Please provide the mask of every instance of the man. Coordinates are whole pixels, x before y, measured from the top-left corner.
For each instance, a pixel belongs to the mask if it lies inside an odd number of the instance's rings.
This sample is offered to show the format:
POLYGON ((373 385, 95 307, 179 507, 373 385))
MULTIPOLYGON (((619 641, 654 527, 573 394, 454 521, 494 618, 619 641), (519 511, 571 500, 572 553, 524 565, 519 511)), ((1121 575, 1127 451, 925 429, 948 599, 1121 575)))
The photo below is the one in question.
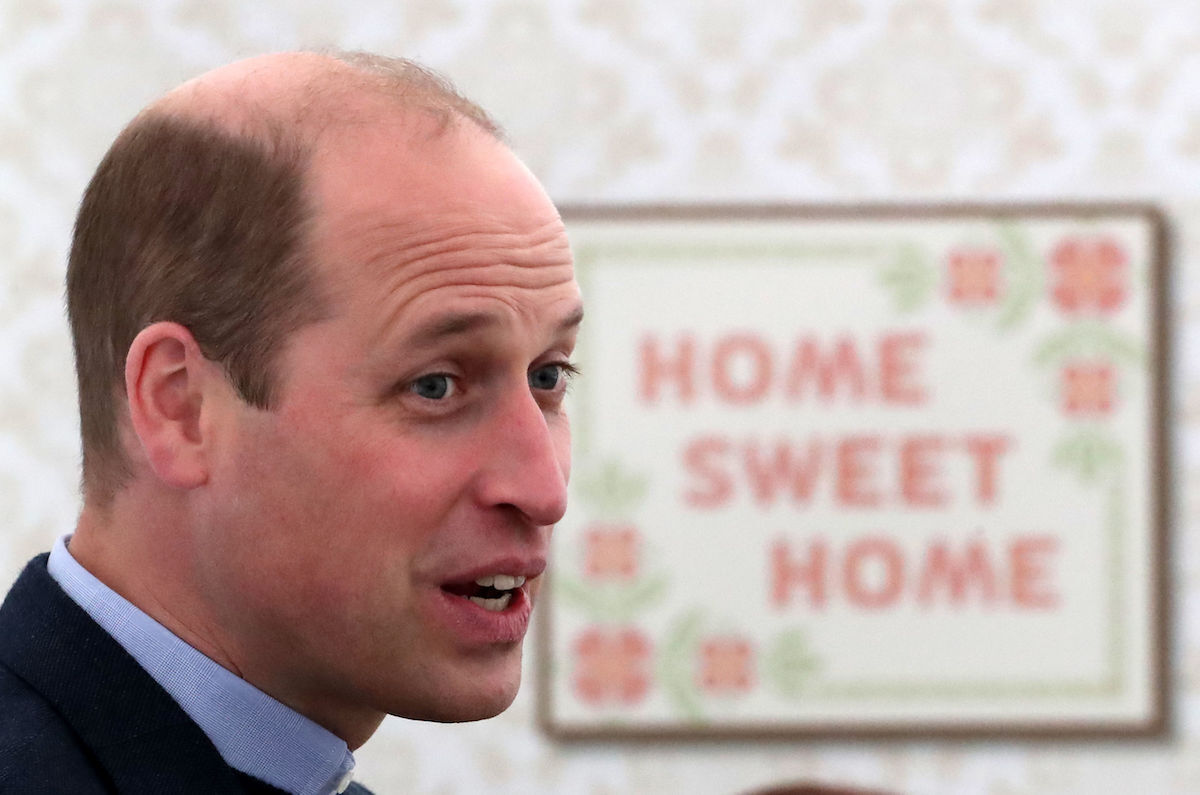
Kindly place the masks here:
POLYGON ((256 58, 210 72, 171 92, 135 118, 106 155, 83 198, 68 267, 68 306, 76 350, 82 424, 84 505, 74 534, 28 565, 0 610, 0 792, 334 792, 345 788, 359 747, 387 714, 439 721, 477 720, 508 707, 519 685, 522 641, 546 558, 550 529, 565 511, 570 435, 562 403, 582 305, 562 224, 550 201, 481 111, 411 63, 362 55, 283 54, 256 58))

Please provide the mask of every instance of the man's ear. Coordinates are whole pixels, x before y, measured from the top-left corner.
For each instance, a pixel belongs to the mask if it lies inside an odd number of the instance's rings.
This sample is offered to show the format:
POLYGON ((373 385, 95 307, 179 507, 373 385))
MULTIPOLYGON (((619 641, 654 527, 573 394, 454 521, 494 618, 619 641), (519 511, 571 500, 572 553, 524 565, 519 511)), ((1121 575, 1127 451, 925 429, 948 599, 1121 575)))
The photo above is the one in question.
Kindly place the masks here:
POLYGON ((190 331, 182 325, 171 322, 157 322, 143 329, 134 339, 127 354, 125 370, 125 385, 131 425, 152 470, 159 480, 175 488, 188 489, 203 485, 208 479, 211 441, 205 415, 215 408, 204 403, 215 398, 212 388, 214 378, 224 379, 219 367, 205 358, 190 331))

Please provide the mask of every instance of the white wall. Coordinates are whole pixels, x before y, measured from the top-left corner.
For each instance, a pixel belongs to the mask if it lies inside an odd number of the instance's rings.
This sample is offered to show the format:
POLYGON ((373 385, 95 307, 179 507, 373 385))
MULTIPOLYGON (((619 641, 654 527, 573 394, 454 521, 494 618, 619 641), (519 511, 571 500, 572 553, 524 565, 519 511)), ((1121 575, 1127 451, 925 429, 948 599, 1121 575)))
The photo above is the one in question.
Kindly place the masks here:
POLYGON ((1200 507, 1190 486, 1200 484, 1200 194, 1200 5, 1193 0, 770 0, 711 2, 679 0, 259 0, 0 0, 0 506, 7 516, 0 540, 0 582, 9 583, 25 560, 71 527, 77 507, 77 440, 70 348, 61 309, 61 282, 73 210, 93 167, 119 127, 146 101, 189 76, 244 55, 299 46, 337 45, 416 57, 445 72, 501 119, 521 153, 559 201, 804 201, 1115 198, 1154 200, 1167 210, 1175 234, 1173 263, 1175 495, 1172 555, 1175 731, 1169 740, 1131 743, 815 743, 558 746, 534 728, 531 686, 505 716, 481 724, 440 727, 391 719, 360 753, 361 778, 381 793, 729 793, 782 778, 804 777, 924 793, 1200 793, 1200 507))

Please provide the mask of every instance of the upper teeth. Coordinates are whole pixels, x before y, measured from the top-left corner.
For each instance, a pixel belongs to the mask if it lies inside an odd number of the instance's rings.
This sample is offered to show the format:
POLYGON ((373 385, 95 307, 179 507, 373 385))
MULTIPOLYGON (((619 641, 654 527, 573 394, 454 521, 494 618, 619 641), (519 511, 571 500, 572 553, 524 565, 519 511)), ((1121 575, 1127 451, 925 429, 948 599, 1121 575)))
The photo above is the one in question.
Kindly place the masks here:
POLYGON ((498 574, 485 576, 478 578, 474 583, 482 587, 492 587, 498 590, 511 590, 522 586, 526 580, 525 576, 498 574))

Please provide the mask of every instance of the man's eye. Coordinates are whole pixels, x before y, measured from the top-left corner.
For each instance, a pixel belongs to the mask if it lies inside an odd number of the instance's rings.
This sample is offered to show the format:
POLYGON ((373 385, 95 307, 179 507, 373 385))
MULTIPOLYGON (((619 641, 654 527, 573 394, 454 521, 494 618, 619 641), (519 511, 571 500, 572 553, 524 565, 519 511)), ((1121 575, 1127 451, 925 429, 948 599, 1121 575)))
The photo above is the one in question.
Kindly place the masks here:
POLYGON ((574 368, 570 365, 562 363, 555 363, 542 366, 531 371, 529 377, 529 382, 532 388, 539 390, 552 391, 556 389, 574 373, 574 368))
POLYGON ((410 386, 411 391, 420 397, 431 400, 443 400, 455 392, 455 386, 452 377, 445 374, 428 374, 415 379, 410 386))

